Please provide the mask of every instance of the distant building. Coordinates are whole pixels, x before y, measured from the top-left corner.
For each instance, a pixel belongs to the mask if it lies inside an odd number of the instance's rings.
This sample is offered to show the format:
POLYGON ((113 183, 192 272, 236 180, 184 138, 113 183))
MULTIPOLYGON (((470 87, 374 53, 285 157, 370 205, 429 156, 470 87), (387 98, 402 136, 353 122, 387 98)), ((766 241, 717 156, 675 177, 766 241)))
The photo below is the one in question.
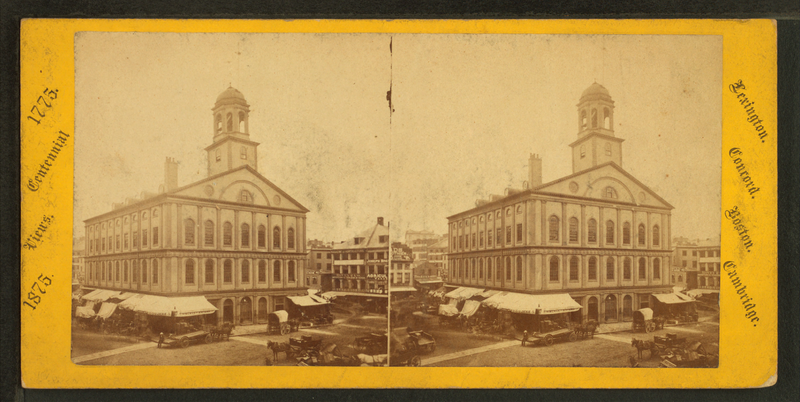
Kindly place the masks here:
POLYGON ((441 240, 428 246, 428 262, 436 268, 437 272, 437 276, 441 279, 446 279, 446 275, 448 271, 448 259, 449 241, 446 235, 441 238, 441 240))
POLYGON ((383 217, 377 218, 377 224, 348 240, 338 244, 334 244, 332 253, 333 259, 332 290, 354 294, 375 294, 384 295, 388 294, 389 237, 389 229, 384 225, 383 217))
POLYGON ((594 83, 583 92, 577 105, 578 137, 571 144, 572 174, 547 183, 542 183, 542 158, 531 154, 528 163, 528 181, 519 189, 508 188, 505 195, 493 195, 487 200, 478 200, 473 208, 449 216, 449 265, 448 286, 483 288, 538 295, 552 295, 554 299, 568 294, 580 308, 572 312, 571 320, 595 319, 604 322, 631 320, 633 310, 654 306, 660 293, 672 293, 670 275, 672 251, 670 239, 672 205, 622 168, 622 139, 614 135, 614 102, 604 86, 594 83))
POLYGON ((699 289, 719 292, 720 288, 720 238, 690 241, 683 239, 674 245, 673 258, 673 272, 671 278, 674 285, 683 287, 688 290, 699 289))
POLYGON ((77 239, 73 238, 72 270, 72 276, 73 282, 85 283, 85 270, 84 257, 86 250, 85 237, 83 236, 77 239))
POLYGON ((415 276, 413 267, 414 260, 411 254, 411 249, 405 245, 398 243, 392 243, 392 249, 390 275, 390 289, 392 293, 407 292, 415 292, 414 283, 415 276))
POLYGON ((309 249, 309 262, 306 275, 306 286, 312 289, 317 289, 323 291, 328 291, 332 289, 333 261, 333 246, 326 246, 318 245, 309 249))
POLYGON ((237 325, 267 322, 268 313, 286 308, 286 296, 306 293, 305 274, 307 260, 306 239, 306 208, 258 172, 257 143, 249 138, 249 106, 241 92, 230 87, 219 95, 212 110, 212 143, 205 148, 208 168, 207 178, 184 186, 178 186, 178 162, 170 158, 166 160, 164 184, 159 194, 146 193, 113 206, 111 211, 85 220, 87 241, 86 254, 88 284, 92 287, 163 296, 203 296, 219 310, 205 318, 211 323, 233 322, 237 325))

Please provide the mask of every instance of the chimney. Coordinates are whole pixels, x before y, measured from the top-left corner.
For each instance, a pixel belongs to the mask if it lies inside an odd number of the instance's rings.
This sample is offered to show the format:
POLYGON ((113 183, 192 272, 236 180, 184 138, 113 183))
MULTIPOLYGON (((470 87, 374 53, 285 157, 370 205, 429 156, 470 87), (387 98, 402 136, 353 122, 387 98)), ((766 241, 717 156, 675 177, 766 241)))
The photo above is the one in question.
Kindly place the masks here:
POLYGON ((384 218, 382 217, 378 217, 377 220, 377 224, 383 226, 384 224, 384 218))
POLYGON ((165 164, 165 177, 164 182, 165 192, 169 192, 177 188, 178 188, 178 164, 174 158, 167 157, 165 164))
POLYGON ((528 163, 529 167, 529 177, 528 182, 529 188, 536 188, 542 184, 542 159, 536 154, 530 154, 528 163))

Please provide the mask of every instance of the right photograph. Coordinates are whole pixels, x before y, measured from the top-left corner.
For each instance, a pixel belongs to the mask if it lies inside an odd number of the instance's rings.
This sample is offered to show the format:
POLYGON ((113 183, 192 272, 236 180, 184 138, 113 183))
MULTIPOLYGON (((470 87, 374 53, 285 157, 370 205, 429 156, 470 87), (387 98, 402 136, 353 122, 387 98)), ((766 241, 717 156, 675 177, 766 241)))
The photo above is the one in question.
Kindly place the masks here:
POLYGON ((721 150, 722 38, 717 36, 649 35, 392 35, 391 146, 391 262, 389 280, 391 366, 472 367, 576 367, 717 368, 719 336, 721 150))

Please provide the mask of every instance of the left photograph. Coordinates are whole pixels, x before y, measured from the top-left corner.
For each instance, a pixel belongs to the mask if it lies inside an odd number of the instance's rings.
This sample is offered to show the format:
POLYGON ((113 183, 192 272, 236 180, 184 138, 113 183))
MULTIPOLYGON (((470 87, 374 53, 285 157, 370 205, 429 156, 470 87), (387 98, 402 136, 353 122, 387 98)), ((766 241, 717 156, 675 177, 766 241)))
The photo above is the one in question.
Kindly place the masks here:
POLYGON ((383 366, 387 364, 389 225, 383 210, 391 190, 383 178, 389 176, 390 124, 391 53, 388 35, 109 33, 82 31, 75 36, 75 162, 72 321, 72 361, 83 365, 218 365, 383 366))

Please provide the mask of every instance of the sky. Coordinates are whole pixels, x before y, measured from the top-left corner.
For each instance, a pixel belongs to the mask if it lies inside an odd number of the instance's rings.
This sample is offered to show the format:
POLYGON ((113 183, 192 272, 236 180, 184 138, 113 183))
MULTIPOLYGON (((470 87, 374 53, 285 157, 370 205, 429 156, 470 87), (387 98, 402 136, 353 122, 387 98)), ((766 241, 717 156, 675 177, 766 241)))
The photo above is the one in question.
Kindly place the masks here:
POLYGON ((447 231, 447 216, 472 208, 476 199, 502 193, 506 187, 520 188, 527 177, 528 154, 535 153, 543 158, 543 182, 572 174, 569 143, 577 139, 577 105, 581 92, 595 81, 606 87, 615 101, 614 134, 623 139, 623 168, 672 204, 672 235, 703 239, 719 235, 722 48, 720 36, 568 35, 260 34, 108 33, 84 32, 76 35, 75 236, 82 236, 84 219, 112 210, 110 205, 146 191, 155 192, 163 181, 164 160, 169 156, 179 160, 179 186, 206 178, 206 147, 212 143, 212 108, 217 95, 231 85, 242 92, 250 105, 250 138, 259 143, 259 172, 311 211, 307 215, 308 239, 343 241, 385 217, 395 238, 402 238, 406 230, 447 231), (386 95, 391 86, 392 113, 386 95))

